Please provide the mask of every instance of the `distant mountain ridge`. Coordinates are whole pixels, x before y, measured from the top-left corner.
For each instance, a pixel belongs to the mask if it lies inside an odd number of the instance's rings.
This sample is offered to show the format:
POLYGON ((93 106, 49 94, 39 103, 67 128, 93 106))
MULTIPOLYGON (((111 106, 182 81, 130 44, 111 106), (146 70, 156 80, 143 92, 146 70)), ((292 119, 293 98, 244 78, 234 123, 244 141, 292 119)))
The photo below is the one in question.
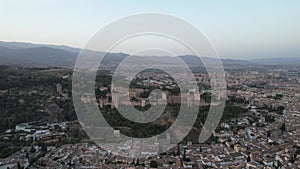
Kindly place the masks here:
POLYGON ((9 65, 31 66, 55 66, 70 67, 70 66, 75 64, 77 54, 63 50, 51 48, 49 47, 42 47, 24 48, 12 49, 1 47, 0 48, 0 60, 1 58, 0 64, 9 65))
POLYGON ((11 49, 16 49, 27 48, 44 47, 48 47, 56 49, 64 50, 69 52, 78 53, 82 50, 79 48, 70 47, 65 45, 58 45, 42 44, 36 44, 24 42, 8 42, 0 41, 0 46, 11 49))
MULTIPOLYGON (((68 67, 73 67, 79 54, 82 49, 61 45, 35 44, 30 43, 16 42, 6 42, 0 41, 0 65, 14 65, 32 67, 47 67, 51 66, 68 67)), ((273 62, 269 61, 273 59, 254 60, 248 61, 243 60, 227 59, 220 59, 224 65, 245 65, 256 64, 281 63, 286 63, 283 59, 279 61, 274 60, 273 62)), ((109 53, 107 58, 106 56, 102 61, 104 65, 113 66, 118 64, 129 55, 122 53, 109 53)), ((177 56, 180 58, 187 64, 191 66, 203 66, 203 65, 199 57, 191 55, 185 55, 183 56, 177 56)), ((144 62, 148 60, 155 61, 158 56, 142 57, 144 56, 134 56, 136 62, 144 62)), ((166 64, 170 64, 174 63, 174 58, 167 56, 159 56, 161 61, 166 64)), ((300 64, 300 58, 290 61, 290 63, 295 64, 300 64)), ((99 53, 104 53, 100 52, 89 50, 90 52, 99 53)))
POLYGON ((249 60, 253 63, 264 65, 300 65, 300 57, 298 58, 267 58, 255 59, 249 60))

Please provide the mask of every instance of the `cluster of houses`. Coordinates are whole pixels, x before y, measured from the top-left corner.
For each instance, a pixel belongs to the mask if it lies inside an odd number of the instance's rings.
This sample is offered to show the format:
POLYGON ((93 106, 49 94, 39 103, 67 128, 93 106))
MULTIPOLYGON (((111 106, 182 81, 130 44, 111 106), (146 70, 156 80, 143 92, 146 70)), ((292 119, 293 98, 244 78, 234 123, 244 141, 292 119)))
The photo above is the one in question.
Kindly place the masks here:
POLYGON ((34 142, 40 140, 47 143, 53 143, 58 142, 60 138, 66 137, 66 133, 64 132, 67 128, 68 127, 67 122, 59 123, 53 123, 49 124, 49 123, 32 122, 30 123, 22 123, 15 126, 15 129, 9 129, 4 132, 0 137, 3 140, 11 140, 13 136, 14 137, 17 136, 19 140, 19 141, 34 142))

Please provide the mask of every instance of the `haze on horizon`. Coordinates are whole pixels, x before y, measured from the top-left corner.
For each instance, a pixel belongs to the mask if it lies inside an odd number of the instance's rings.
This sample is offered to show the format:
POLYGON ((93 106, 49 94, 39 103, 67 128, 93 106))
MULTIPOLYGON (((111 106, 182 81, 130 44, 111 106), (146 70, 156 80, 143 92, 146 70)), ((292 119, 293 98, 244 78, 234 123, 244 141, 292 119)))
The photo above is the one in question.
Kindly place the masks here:
MULTIPOLYGON (((1 24, 0 41, 11 41, 50 44, 65 45, 74 47, 83 48, 89 39, 100 29, 106 25, 120 18, 134 14, 140 13, 151 12, 169 14, 181 18, 194 25, 207 36, 214 45, 222 58, 242 59, 259 58, 283 58, 300 57, 300 1, 295 0, 291 1, 268 0, 263 2, 258 0, 250 1, 228 1, 224 2, 214 1, 207 2, 170 0, 162 1, 140 1, 136 0, 126 1, 99 1, 95 2, 89 1, 72 1, 70 0, 58 1, 45 0, 41 1, 30 0, 26 1, 8 0, 2 0, 0 3, 0 14, 1 24)), ((130 47, 119 49, 113 52, 118 52, 131 53, 130 47)), ((178 55, 185 54, 175 49, 171 51, 178 55)))

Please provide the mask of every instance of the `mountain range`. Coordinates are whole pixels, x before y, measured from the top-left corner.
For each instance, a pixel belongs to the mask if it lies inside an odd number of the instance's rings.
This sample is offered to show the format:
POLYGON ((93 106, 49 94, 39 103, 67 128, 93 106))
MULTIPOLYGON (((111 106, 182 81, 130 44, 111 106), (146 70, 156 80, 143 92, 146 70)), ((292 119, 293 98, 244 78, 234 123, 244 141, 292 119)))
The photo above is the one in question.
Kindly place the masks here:
MULTIPOLYGON (((66 67, 73 67, 79 54, 82 49, 61 45, 35 44, 30 43, 18 42, 6 42, 0 41, 0 65, 13 65, 31 67, 47 67, 51 66, 66 67)), ((223 59, 221 60, 224 65, 248 65, 253 64, 272 65, 289 64, 296 65, 294 64, 300 65, 300 58, 282 58, 278 59, 274 58, 270 58, 268 59, 255 59, 249 60, 223 59)), ((129 55, 122 53, 109 53, 107 58, 106 56, 102 62, 102 63, 108 65, 116 65, 129 55)), ((179 56, 186 64, 194 66, 198 65, 202 65, 199 57, 191 55, 187 55, 183 56, 179 56)), ((152 61, 157 59, 157 56, 146 57, 140 56, 134 56, 136 61, 139 62, 139 61, 144 62, 148 59, 152 60, 152 61)), ((160 60, 167 64, 169 63, 172 64, 173 58, 168 56, 160 56, 160 60)), ((96 54, 101 52, 91 50, 90 52, 94 52, 96 54)))

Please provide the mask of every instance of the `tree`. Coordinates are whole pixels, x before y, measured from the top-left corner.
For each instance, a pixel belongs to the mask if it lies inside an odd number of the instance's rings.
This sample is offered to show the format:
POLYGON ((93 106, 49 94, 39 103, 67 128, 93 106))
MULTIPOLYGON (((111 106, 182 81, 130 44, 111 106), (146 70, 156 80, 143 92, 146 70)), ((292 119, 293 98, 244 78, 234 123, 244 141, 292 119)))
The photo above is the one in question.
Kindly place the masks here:
POLYGON ((33 153, 36 151, 34 147, 32 146, 31 145, 30 152, 33 153))
POLYGON ((158 166, 158 165, 157 161, 151 160, 150 165, 151 168, 157 168, 158 166))
POLYGON ((186 155, 186 150, 184 150, 183 159, 183 161, 186 161, 187 160, 186 155))
POLYGON ((291 157, 290 162, 293 163, 295 162, 295 158, 293 154, 291 154, 291 157))
POLYGON ((282 106, 279 106, 279 108, 278 106, 276 110, 278 114, 283 114, 283 110, 286 108, 282 106))
POLYGON ((136 164, 135 166, 140 165, 139 161, 139 157, 138 159, 137 157, 136 164))
POLYGON ((284 122, 280 128, 282 132, 286 130, 286 124, 284 122))
POLYGON ((23 168, 18 161, 18 166, 17 167, 18 169, 22 169, 23 168))
POLYGON ((44 143, 41 148, 42 153, 43 152, 46 152, 47 151, 47 147, 44 143))
POLYGON ((250 162, 251 160, 250 155, 248 155, 247 160, 247 162, 250 162))

